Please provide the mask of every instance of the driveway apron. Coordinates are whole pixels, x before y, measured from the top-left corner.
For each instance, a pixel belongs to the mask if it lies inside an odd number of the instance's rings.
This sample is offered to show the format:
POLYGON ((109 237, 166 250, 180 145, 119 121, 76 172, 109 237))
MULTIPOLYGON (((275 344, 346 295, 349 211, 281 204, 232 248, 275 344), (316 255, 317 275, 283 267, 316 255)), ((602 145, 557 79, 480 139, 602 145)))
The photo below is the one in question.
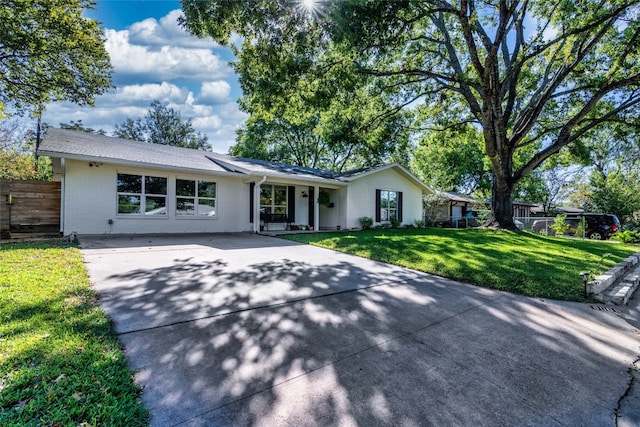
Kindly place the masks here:
POLYGON ((639 319, 635 308, 603 309, 600 305, 559 302, 514 296, 328 250, 269 237, 246 234, 223 234, 149 237, 82 237, 82 252, 101 307, 113 320, 151 415, 151 426, 199 426, 238 425, 257 426, 458 425, 605 426, 624 425, 638 415, 632 368, 640 353, 639 319))

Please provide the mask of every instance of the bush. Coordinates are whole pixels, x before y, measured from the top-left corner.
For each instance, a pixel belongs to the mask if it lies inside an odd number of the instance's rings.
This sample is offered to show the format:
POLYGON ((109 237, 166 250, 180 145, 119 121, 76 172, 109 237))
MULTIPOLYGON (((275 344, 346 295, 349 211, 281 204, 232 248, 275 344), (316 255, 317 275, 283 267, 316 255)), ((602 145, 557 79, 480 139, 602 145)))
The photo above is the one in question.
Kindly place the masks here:
POLYGON ((612 238, 623 243, 630 244, 640 244, 640 232, 636 231, 627 230, 612 234, 612 238))
POLYGON ((389 223, 382 223, 373 227, 374 230, 385 230, 393 228, 391 227, 393 226, 389 223))
POLYGON ((626 230, 640 232, 640 219, 635 219, 633 220, 629 220, 622 228, 625 232, 626 230))
POLYGON ((391 228, 397 228, 399 227, 401 223, 400 220, 395 217, 392 217, 390 220, 391 228))
POLYGON ((365 217, 367 216, 358 218, 358 221, 360 225, 363 230, 370 229, 373 224, 373 219, 370 217, 365 217))
POLYGON ((553 224, 550 225, 550 228, 552 228, 557 236, 560 236, 565 235, 569 228, 569 225, 565 222, 566 218, 566 215, 557 215, 555 219, 553 224))
POLYGON ((415 220, 414 222, 414 226, 419 229, 425 228, 425 221, 423 220, 415 220))
POLYGON ((586 220, 582 215, 576 229, 576 236, 578 237, 585 238, 586 234, 586 220))

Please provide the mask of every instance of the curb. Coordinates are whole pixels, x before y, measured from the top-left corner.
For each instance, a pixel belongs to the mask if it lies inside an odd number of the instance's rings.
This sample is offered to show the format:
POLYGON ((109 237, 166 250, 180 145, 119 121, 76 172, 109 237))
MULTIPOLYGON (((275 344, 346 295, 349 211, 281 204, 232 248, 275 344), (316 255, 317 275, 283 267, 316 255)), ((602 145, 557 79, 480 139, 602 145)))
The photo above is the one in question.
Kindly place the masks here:
POLYGON ((625 305, 640 284, 640 251, 623 260, 617 264, 604 274, 598 276, 587 284, 587 293, 592 294, 596 300, 606 303, 611 303, 619 305, 625 305))

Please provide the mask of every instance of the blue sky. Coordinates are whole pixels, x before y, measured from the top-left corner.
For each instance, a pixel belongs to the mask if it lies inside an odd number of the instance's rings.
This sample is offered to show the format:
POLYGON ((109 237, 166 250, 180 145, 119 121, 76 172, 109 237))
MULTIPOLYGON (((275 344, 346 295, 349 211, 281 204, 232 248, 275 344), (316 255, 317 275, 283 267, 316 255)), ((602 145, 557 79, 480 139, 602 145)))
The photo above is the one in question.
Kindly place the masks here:
POLYGON ((242 95, 235 75, 227 62, 233 59, 232 51, 218 45, 210 39, 200 39, 189 34, 176 23, 182 12, 180 2, 171 0, 109 0, 98 1, 95 10, 88 11, 85 15, 102 23, 106 38, 105 46, 110 55, 114 71, 112 77, 116 89, 96 98, 96 108, 76 106, 70 103, 57 103, 49 105, 43 115, 43 121, 53 126, 79 119, 86 126, 112 133, 115 124, 121 123, 128 117, 135 118, 143 116, 147 111, 151 102, 156 99, 181 112, 183 119, 191 118, 195 129, 207 135, 215 152, 227 152, 230 145, 234 143, 236 130, 242 123, 246 116, 238 110, 236 100, 242 95))

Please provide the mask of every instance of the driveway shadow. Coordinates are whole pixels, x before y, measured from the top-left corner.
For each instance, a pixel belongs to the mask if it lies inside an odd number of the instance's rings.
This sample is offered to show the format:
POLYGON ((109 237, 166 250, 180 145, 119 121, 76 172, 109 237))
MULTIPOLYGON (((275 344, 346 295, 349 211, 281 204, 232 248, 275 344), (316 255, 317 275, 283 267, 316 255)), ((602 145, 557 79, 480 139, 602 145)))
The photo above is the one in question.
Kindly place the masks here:
POLYGON ((617 403, 629 384, 628 368, 640 352, 637 330, 620 328, 622 321, 616 313, 596 312, 584 304, 558 303, 510 295, 305 245, 232 249, 224 253, 211 245, 208 250, 188 246, 159 252, 98 253, 88 256, 90 266, 101 275, 96 282, 102 305, 115 321, 138 383, 144 387, 143 400, 152 413, 151 425, 245 425, 249 426, 306 425, 614 425, 617 403))

